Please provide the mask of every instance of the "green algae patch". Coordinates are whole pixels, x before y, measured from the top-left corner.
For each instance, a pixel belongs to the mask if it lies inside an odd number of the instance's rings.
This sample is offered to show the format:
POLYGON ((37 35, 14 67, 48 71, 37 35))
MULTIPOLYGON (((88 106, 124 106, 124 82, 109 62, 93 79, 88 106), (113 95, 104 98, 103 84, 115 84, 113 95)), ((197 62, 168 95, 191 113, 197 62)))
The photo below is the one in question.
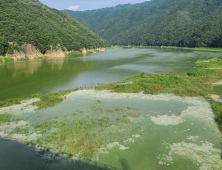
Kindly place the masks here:
POLYGON ((221 150, 219 149, 214 148, 212 143, 208 142, 204 142, 200 145, 193 143, 187 143, 183 141, 184 142, 170 144, 165 142, 164 141, 160 148, 161 152, 160 153, 157 157, 159 160, 159 164, 162 165, 169 165, 173 164, 174 158, 178 156, 177 155, 191 159, 195 164, 199 165, 199 169, 220 169, 222 166, 222 161, 220 157, 221 150))
POLYGON ((113 92, 124 93, 138 93, 142 92, 145 94, 151 94, 172 93, 181 96, 204 96, 207 94, 206 93, 202 91, 197 87, 191 84, 190 81, 184 78, 179 76, 178 74, 170 72, 171 73, 166 73, 150 74, 146 75, 142 72, 141 74, 136 76, 128 77, 119 82, 117 82, 106 84, 100 84, 94 88, 97 90, 101 90, 103 89, 112 90, 113 92), (132 81, 131 82, 133 83, 126 83, 128 82, 132 81))

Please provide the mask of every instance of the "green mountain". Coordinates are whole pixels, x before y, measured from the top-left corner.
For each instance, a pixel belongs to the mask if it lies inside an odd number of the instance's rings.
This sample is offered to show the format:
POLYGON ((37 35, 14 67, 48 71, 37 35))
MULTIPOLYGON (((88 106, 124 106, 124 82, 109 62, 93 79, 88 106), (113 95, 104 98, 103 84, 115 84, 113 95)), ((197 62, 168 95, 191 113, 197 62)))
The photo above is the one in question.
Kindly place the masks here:
POLYGON ((98 25, 99 25, 107 21, 108 20, 113 19, 124 13, 126 11, 130 9, 137 9, 145 5, 150 5, 164 0, 154 0, 150 1, 147 1, 143 3, 139 3, 134 5, 129 4, 119 5, 112 7, 104 8, 95 10, 79 11, 65 10, 61 10, 77 20, 78 21, 92 30, 96 29, 98 25))
POLYGON ((153 0, 153 4, 144 4, 134 8, 132 7, 126 10, 121 14, 114 18, 102 21, 104 22, 97 25, 97 27, 91 30, 110 42, 111 44, 136 45, 150 45, 181 46, 196 47, 200 46, 217 47, 222 47, 222 0, 171 0, 157 1, 153 0))
POLYGON ((79 50, 84 47, 90 49, 97 47, 102 47, 106 46, 106 42, 94 33, 71 17, 65 13, 61 11, 54 9, 42 4, 37 0, 0 0, 0 55, 3 55, 7 53, 13 53, 13 50, 19 51, 23 50, 22 45, 26 44, 30 44, 34 46, 39 49, 41 53, 44 53, 52 48, 56 49, 59 43, 61 50, 79 50))

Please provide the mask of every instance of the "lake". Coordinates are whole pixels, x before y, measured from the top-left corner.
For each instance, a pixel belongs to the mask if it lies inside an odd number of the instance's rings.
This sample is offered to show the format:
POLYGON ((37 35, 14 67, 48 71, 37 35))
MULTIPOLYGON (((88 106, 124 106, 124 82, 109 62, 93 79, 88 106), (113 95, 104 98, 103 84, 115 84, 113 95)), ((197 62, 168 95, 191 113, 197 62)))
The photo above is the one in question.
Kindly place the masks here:
MULTIPOLYGON (((221 139, 219 130, 214 122, 212 112, 208 103, 202 98, 183 98, 171 95, 115 94, 110 95, 107 91, 96 92, 91 89, 98 83, 106 83, 120 80, 126 77, 142 73, 149 74, 171 72, 175 72, 182 76, 194 67, 197 60, 215 57, 222 58, 222 53, 218 52, 199 51, 175 49, 145 48, 130 48, 110 49, 104 52, 82 56, 69 57, 65 58, 16 62, 0 63, 0 101, 11 98, 28 96, 32 94, 56 92, 60 90, 79 87, 86 90, 80 90, 69 95, 63 103, 59 104, 54 107, 41 110, 35 110, 21 114, 14 115, 14 118, 23 120, 29 124, 27 127, 32 134, 38 134, 37 130, 32 127, 43 122, 53 122, 51 121, 65 122, 71 125, 72 121, 80 120, 87 122, 92 119, 99 120, 106 117, 110 122, 110 126, 94 126, 89 133, 96 134, 95 141, 102 141, 109 144, 105 149, 103 145, 92 157, 93 162, 88 160, 82 161, 74 161, 71 159, 52 157, 44 157, 42 153, 36 152, 36 148, 31 148, 16 141, 10 140, 0 139, 0 163, 4 169, 116 169, 130 170, 139 169, 179 169, 183 170, 190 169, 219 168, 222 164, 220 158, 221 139)), ((43 134, 41 139, 47 141, 45 135, 51 133, 56 128, 56 124, 52 123, 53 128, 43 134)), ((222 96, 221 86, 215 86, 213 93, 222 96)), ((6 134, 11 132, 9 128, 13 129, 11 124, 6 130, 6 134)), ((47 147, 54 148, 57 144, 47 144, 47 147)), ((18 140, 13 133, 11 137, 18 140)), ((30 135, 25 137, 29 138, 34 137, 30 135)), ((2 133, 4 128, 0 126, 2 133)), ((51 153, 57 152, 52 149, 51 153)), ((18 122, 14 126, 19 126, 18 122)))

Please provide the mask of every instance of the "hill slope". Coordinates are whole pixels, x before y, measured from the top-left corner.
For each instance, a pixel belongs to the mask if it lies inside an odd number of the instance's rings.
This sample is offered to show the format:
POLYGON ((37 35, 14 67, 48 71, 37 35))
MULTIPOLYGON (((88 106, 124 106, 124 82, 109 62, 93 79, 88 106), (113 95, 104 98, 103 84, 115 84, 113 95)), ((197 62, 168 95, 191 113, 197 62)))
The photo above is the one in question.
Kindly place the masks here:
POLYGON ((121 44, 125 45, 129 44, 136 45, 162 45, 181 46, 196 47, 201 46, 218 47, 222 46, 222 0, 173 0, 157 1, 153 0, 157 3, 149 4, 144 4, 135 8, 132 7, 126 10, 115 18, 105 20, 95 28, 92 30, 102 37, 107 40, 112 44, 121 44))
POLYGON ((71 16, 81 23, 86 26, 92 30, 96 29, 98 25, 102 24, 108 20, 113 19, 124 13, 126 11, 130 9, 137 9, 145 5, 149 5, 157 3, 164 0, 151 0, 153 1, 148 1, 141 3, 140 3, 133 5, 130 4, 118 5, 114 7, 110 7, 94 10, 80 11, 62 10, 63 11, 71 16))
POLYGON ((0 55, 4 55, 6 53, 12 53, 14 50, 19 51, 24 50, 20 47, 24 44, 30 44, 34 46, 39 49, 41 53, 44 53, 52 48, 56 49, 59 43, 61 50, 78 50, 84 47, 89 48, 101 47, 106 45, 106 42, 84 26, 65 13, 55 9, 50 8, 44 5, 37 0, 0 0, 0 12, 1 10, 0 19, 0 55), (9 45, 8 41, 9 42, 13 42, 14 45, 9 45))

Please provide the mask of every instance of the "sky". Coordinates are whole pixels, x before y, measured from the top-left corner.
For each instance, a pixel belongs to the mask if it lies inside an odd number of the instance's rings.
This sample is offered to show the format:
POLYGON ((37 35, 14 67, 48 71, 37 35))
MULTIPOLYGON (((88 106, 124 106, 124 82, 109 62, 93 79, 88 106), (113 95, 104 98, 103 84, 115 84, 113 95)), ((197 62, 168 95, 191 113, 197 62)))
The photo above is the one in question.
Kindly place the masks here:
POLYGON ((127 3, 133 4, 140 3, 146 1, 150 1, 148 0, 110 0, 112 1, 108 0, 39 0, 39 1, 48 6, 52 8, 55 8, 60 10, 67 9, 74 10, 74 11, 78 10, 80 11, 96 9, 102 8, 115 6, 121 4, 129 4, 127 3))

